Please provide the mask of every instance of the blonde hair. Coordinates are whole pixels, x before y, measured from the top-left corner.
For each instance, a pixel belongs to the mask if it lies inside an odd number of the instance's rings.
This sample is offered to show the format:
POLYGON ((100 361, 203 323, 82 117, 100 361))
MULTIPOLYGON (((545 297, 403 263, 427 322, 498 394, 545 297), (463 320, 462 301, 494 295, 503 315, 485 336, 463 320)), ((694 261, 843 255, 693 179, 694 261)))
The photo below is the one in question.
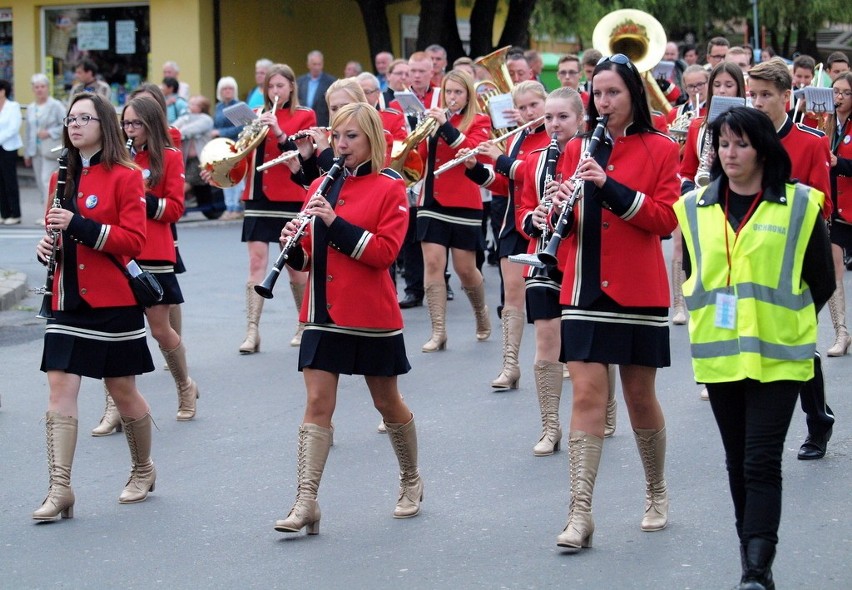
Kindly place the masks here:
POLYGON ((356 77, 337 79, 330 85, 325 94, 326 103, 328 104, 329 97, 334 93, 339 91, 343 91, 351 98, 353 102, 367 102, 366 96, 356 77))
POLYGON ((528 81, 523 81, 514 86, 512 90, 512 97, 515 102, 521 94, 529 92, 534 94, 540 98, 545 100, 547 97, 547 92, 544 87, 540 82, 533 80, 526 80, 528 81))
POLYGON ((569 104, 569 108, 577 114, 581 123, 584 112, 584 108, 580 94, 575 90, 569 87, 559 87, 551 92, 547 97, 547 100, 566 100, 569 104))
POLYGON ((332 144, 336 149, 336 142, 334 138, 334 130, 354 119, 358 126, 365 134, 370 143, 370 151, 371 173, 378 174, 384 166, 386 146, 382 122, 377 110, 365 102, 355 102, 343 106, 334 115, 331 123, 332 131, 332 144))
POLYGON ((441 85, 441 97, 443 100, 447 82, 452 81, 463 86, 467 92, 467 104, 462 110, 462 118, 458 129, 463 132, 467 130, 479 112, 477 97, 474 86, 473 78, 465 72, 458 70, 452 70, 444 76, 441 85))

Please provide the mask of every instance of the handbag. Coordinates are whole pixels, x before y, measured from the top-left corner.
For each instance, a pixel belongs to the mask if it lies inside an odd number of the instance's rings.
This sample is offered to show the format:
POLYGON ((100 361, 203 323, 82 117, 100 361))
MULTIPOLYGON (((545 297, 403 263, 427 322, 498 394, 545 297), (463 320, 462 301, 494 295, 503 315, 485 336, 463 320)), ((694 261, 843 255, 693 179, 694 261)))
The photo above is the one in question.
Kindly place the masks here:
POLYGON ((162 286, 154 275, 148 271, 141 270, 135 260, 131 260, 126 267, 120 264, 116 258, 110 255, 110 259, 118 266, 128 279, 130 287, 138 304, 146 308, 156 305, 162 301, 164 293, 162 286), (135 272, 131 273, 127 268, 131 268, 135 272))

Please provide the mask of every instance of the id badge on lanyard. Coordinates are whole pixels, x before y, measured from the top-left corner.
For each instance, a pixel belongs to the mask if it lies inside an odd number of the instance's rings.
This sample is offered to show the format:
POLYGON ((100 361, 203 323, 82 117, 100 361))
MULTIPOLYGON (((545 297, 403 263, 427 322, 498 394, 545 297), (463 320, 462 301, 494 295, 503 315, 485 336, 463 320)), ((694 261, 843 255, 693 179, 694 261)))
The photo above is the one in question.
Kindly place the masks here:
POLYGON ((715 327, 732 330, 736 330, 737 302, 737 296, 731 291, 726 293, 716 293, 716 300, 715 327))

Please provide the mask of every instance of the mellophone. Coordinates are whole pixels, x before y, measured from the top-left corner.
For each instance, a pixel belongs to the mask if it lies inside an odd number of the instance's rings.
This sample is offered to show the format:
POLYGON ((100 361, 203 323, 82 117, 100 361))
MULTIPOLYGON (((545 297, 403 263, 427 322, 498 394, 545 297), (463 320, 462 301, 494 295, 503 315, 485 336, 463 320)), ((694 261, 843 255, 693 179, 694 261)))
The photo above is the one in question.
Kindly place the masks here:
MULTIPOLYGON (((483 151, 479 146, 464 155, 457 157, 447 162, 434 171, 434 176, 436 177, 449 170, 459 165, 467 159, 480 153, 483 151)), ((544 119, 543 115, 523 125, 522 125, 503 135, 489 140, 485 143, 494 144, 502 142, 518 133, 522 132, 530 127, 540 125, 544 119)))
MULTIPOLYGON (((40 294, 44 296, 40 310, 36 317, 40 319, 53 319, 52 306, 52 291, 60 244, 60 229, 47 230, 53 239, 51 253, 46 263, 47 269, 46 281, 44 286, 33 290, 34 294, 40 294)), ((67 175, 68 148, 63 147, 58 160, 59 166, 55 191, 51 208, 61 208, 67 175)))
MULTIPOLYGON (((254 289, 262 298, 272 299, 274 286, 284 266, 292 251, 302 238, 313 217, 302 210, 295 219, 299 222, 296 232, 287 238, 277 259, 274 264, 273 268, 261 284, 255 285, 254 289)), ((336 157, 332 166, 322 181, 314 195, 307 201, 308 205, 317 196, 325 197, 332 185, 342 173, 344 157, 336 157)))

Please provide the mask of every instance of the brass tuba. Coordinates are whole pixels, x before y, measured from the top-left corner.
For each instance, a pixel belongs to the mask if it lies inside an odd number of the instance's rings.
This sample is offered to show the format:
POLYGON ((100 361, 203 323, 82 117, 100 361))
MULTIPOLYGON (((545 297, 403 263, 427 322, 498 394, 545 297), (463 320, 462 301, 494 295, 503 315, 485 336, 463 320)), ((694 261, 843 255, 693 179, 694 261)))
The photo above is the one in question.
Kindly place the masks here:
MULTIPOLYGON (((505 63, 507 54, 511 46, 506 46, 477 59, 473 62, 486 69, 491 76, 491 80, 483 80, 476 82, 474 86, 480 111, 484 114, 489 115, 488 103, 491 98, 501 94, 511 93, 514 86, 505 63)), ((492 137, 497 137, 505 134, 508 129, 492 129, 492 137)))
MULTIPOLYGON (((247 157, 266 137, 269 127, 263 124, 257 118, 244 127, 236 141, 226 138, 215 138, 207 143, 199 156, 199 165, 211 174, 211 184, 219 188, 228 188, 239 184, 248 172, 248 167, 247 157)), ((276 96, 272 111, 274 114, 277 108, 278 97, 276 96)))
POLYGON ((660 22, 648 13, 634 9, 621 9, 609 13, 600 20, 593 31, 593 47, 607 57, 619 53, 626 55, 633 63, 644 80, 652 108, 666 114, 671 110, 671 106, 650 73, 663 57, 667 40, 665 32, 660 22))

